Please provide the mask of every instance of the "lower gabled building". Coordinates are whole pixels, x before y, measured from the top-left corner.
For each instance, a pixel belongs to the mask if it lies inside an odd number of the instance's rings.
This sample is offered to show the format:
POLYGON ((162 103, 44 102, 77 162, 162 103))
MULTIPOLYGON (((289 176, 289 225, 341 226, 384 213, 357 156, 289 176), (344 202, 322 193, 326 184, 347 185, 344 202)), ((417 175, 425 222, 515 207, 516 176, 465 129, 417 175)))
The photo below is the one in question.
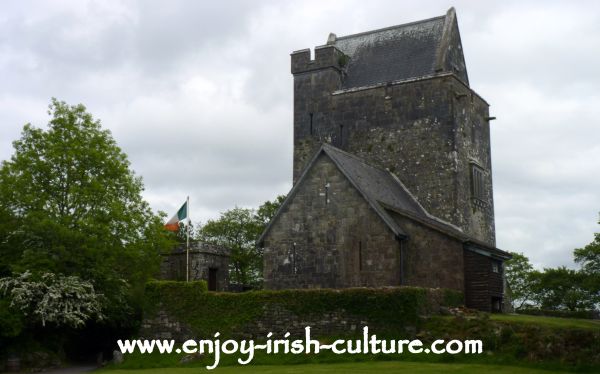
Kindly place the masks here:
POLYGON ((511 257, 508 253, 468 237, 458 228, 429 214, 393 173, 370 165, 359 158, 325 143, 309 163, 281 207, 260 238, 259 243, 264 249, 264 280, 266 289, 373 287, 402 285, 452 289, 464 292, 466 306, 488 311, 501 311, 503 292, 502 261, 511 257))

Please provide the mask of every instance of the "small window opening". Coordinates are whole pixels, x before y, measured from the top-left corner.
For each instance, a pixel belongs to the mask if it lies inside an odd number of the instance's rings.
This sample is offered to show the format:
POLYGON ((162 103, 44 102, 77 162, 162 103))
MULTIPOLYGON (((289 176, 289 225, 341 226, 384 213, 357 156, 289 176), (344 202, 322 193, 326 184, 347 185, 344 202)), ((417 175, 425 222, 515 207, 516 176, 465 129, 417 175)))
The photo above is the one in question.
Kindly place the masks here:
POLYGON ((363 264, 362 256, 362 241, 359 241, 358 246, 358 260, 359 270, 362 271, 363 267, 362 262, 363 264))
POLYGON ((485 192, 484 177, 484 173, 483 169, 478 166, 473 164, 471 169, 472 185, 472 196, 477 199, 485 201, 485 192))
POLYGON ((502 264, 498 261, 492 261, 492 272, 497 273, 501 273, 502 271, 502 264))
POLYGON ((310 135, 313 135, 313 113, 309 113, 310 121, 310 135))
POLYGON ((293 243, 292 250, 292 260, 293 274, 297 274, 297 270, 296 251, 296 243, 293 243))

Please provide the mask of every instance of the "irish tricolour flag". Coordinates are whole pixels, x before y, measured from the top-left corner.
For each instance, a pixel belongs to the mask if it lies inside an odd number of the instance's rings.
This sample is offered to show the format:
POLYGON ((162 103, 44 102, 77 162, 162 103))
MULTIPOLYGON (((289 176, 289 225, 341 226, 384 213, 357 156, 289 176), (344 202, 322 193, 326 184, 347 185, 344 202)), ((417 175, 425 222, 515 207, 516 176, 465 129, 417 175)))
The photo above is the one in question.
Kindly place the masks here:
POLYGON ((179 222, 184 220, 184 219, 188 217, 188 202, 186 201, 181 207, 175 215, 166 223, 164 227, 168 230, 171 231, 178 231, 179 229, 179 222))

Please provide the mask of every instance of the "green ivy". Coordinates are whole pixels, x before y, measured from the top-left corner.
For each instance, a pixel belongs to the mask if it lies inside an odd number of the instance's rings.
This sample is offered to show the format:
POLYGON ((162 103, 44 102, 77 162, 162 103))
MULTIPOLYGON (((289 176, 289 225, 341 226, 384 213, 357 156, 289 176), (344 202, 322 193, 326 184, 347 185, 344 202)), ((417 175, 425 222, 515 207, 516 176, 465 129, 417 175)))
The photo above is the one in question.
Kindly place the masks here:
POLYGON ((159 305, 170 315, 191 327, 194 332, 200 334, 209 334, 219 330, 224 336, 236 328, 252 322, 261 316, 266 305, 275 304, 300 317, 320 316, 325 313, 342 310, 349 315, 358 317, 376 325, 386 326, 392 330, 401 329, 405 326, 416 326, 421 315, 431 313, 432 299, 442 300, 443 305, 456 306, 462 304, 462 294, 456 291, 442 290, 434 290, 412 287, 383 288, 375 289, 370 288, 332 289, 316 289, 269 291, 254 291, 242 293, 229 293, 207 292, 206 281, 195 282, 155 281, 148 283, 146 290, 146 304, 145 317, 152 317, 158 310, 159 305))
POLYGON ((341 54, 338 58, 338 65, 343 68, 344 67, 347 65, 350 59, 349 56, 345 55, 346 54, 341 54))

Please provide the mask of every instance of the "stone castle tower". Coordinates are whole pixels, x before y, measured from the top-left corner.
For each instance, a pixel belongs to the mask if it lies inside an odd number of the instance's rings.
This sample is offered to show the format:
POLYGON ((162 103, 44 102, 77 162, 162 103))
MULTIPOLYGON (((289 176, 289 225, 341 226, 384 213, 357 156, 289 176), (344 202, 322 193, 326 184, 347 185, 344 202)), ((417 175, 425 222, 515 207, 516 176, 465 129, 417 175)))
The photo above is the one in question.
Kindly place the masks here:
POLYGON ((322 143, 329 143, 395 174, 415 196, 419 203, 432 214, 458 227, 476 239, 495 246, 495 230, 490 145, 489 104, 470 88, 455 11, 452 7, 445 16, 339 38, 331 33, 326 44, 315 48, 313 60, 309 48, 291 54, 294 82, 294 184, 312 156, 322 143))
POLYGON ((291 70, 294 77, 294 141, 293 188, 257 242, 264 250, 264 285, 270 289, 295 288, 332 288, 398 286, 440 287, 458 290, 465 294, 465 305, 487 311, 500 310, 504 298, 502 264, 511 255, 495 247, 495 234, 490 145, 489 104, 470 88, 455 11, 451 8, 444 16, 343 37, 330 34, 326 44, 315 48, 313 59, 309 48, 291 53, 291 70))

